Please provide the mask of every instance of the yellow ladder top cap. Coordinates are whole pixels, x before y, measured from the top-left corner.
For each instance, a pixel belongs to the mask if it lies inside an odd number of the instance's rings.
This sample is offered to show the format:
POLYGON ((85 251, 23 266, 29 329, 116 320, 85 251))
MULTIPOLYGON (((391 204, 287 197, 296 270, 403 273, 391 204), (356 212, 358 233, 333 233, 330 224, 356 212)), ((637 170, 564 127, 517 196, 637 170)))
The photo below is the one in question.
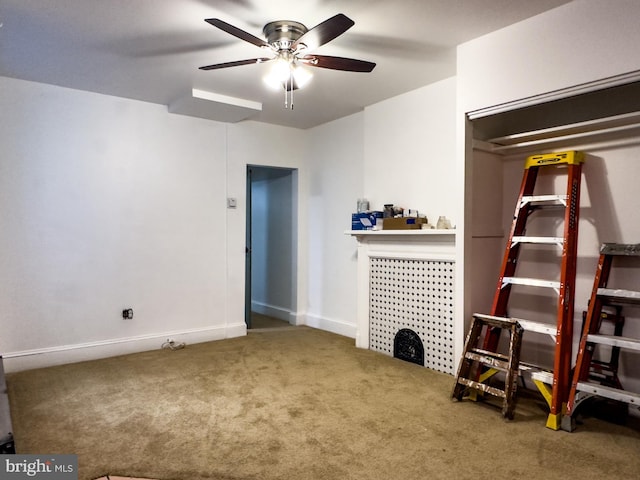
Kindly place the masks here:
POLYGON ((579 151, 566 151, 560 152, 533 155, 528 157, 525 162, 525 169, 532 167, 537 167, 550 165, 569 164, 579 164, 584 162, 584 153, 579 151))

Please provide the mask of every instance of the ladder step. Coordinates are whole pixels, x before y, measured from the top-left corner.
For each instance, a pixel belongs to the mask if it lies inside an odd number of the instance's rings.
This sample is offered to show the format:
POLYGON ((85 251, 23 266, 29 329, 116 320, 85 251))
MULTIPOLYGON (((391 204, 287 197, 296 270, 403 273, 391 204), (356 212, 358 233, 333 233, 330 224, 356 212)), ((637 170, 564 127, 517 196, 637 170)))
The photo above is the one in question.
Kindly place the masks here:
POLYGON ((517 323, 517 319, 512 318, 508 317, 502 317, 485 314, 475 313, 472 316, 480 320, 485 324, 495 327, 502 328, 509 328, 517 323))
POLYGON ((564 237, 550 237, 516 236, 512 236, 512 245, 515 245, 519 243, 542 244, 553 244, 557 245, 562 246, 564 242, 564 237))
POLYGON ((555 336, 557 333, 557 326, 542 322, 538 322, 527 320, 517 319, 519 323, 525 331, 529 331, 537 333, 546 334, 556 337, 555 336))
POLYGON ((498 397, 505 398, 506 396, 505 392, 496 388, 483 383, 477 382, 466 378, 458 377, 457 382, 464 385, 484 392, 498 397))
POLYGON ((465 358, 478 362, 484 365, 489 366, 502 371, 507 371, 509 367, 509 362, 501 359, 495 355, 489 355, 479 354, 471 351, 464 354, 465 358))
POLYGON ((552 385, 553 381, 553 372, 550 371, 540 366, 532 364, 526 363, 519 363, 519 369, 521 373, 528 372, 532 379, 541 381, 544 383, 552 385))
POLYGON ((640 304, 640 292, 627 290, 616 289, 598 288, 597 293, 598 296, 603 298, 610 302, 614 303, 635 304, 640 304))
POLYGON ((548 195, 526 196, 522 196, 520 208, 521 208, 528 204, 534 204, 537 206, 567 206, 568 195, 564 194, 562 195, 548 195))
POLYGON ((610 243, 606 243, 601 246, 600 253, 606 255, 613 255, 636 256, 640 256, 640 244, 624 244, 610 243))
POLYGON ((627 403, 640 405, 640 394, 623 390, 613 388, 598 384, 594 384, 580 381, 577 385, 576 389, 579 391, 627 403))
POLYGON ((548 288, 552 288, 558 290, 560 289, 560 281, 554 281, 537 279, 517 277, 504 277, 502 280, 503 287, 508 284, 524 285, 529 286, 548 288))
POLYGON ((542 382, 546 384, 551 385, 553 384, 553 372, 548 371, 544 370, 538 370, 540 371, 535 371, 531 373, 531 378, 542 382))
POLYGON ((469 350, 469 352, 472 352, 478 355, 484 356, 488 356, 497 359, 497 360, 508 361, 509 358, 508 355, 501 354, 496 352, 492 352, 479 348, 474 348, 469 350))
POLYGON ((633 350, 640 351, 640 340, 626 337, 612 335, 594 334, 589 334, 587 337, 587 341, 593 343, 629 349, 633 350))

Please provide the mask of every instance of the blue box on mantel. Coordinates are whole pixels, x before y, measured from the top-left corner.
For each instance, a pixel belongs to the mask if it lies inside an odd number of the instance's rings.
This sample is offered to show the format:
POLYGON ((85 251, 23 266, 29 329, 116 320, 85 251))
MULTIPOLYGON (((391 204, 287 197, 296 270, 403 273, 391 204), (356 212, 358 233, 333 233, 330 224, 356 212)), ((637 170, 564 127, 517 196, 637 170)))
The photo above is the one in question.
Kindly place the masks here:
POLYGON ((379 211, 371 211, 373 212, 352 213, 352 219, 351 230, 372 230, 376 224, 378 218, 382 219, 383 212, 379 211))

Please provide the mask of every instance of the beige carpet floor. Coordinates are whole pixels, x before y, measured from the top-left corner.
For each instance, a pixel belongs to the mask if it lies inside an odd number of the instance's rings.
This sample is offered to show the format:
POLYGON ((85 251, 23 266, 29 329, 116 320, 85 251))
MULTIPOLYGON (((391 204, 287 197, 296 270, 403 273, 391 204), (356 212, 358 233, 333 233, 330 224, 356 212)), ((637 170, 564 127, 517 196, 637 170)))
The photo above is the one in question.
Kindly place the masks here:
POLYGON ((76 453, 79 459, 79 479, 86 480, 107 476, 140 477, 166 480, 329 479, 352 480, 423 479, 625 479, 637 478, 640 471, 640 433, 637 428, 612 424, 590 417, 573 433, 545 429, 546 414, 539 402, 520 398, 514 421, 505 421, 492 405, 450 399, 453 377, 353 346, 353 340, 307 327, 251 333, 245 337, 195 345, 176 351, 160 350, 96 361, 9 374, 8 383, 18 453, 76 453))

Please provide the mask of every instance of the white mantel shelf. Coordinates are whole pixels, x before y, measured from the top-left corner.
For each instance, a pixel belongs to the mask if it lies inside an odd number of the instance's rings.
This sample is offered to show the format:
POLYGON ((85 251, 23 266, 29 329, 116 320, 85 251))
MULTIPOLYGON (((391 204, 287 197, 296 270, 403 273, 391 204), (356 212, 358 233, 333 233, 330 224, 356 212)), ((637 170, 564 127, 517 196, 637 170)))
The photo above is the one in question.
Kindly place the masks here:
POLYGON ((345 231, 345 235, 358 236, 451 236, 455 237, 456 231, 455 229, 407 229, 403 230, 397 229, 399 230, 349 230, 345 231))

